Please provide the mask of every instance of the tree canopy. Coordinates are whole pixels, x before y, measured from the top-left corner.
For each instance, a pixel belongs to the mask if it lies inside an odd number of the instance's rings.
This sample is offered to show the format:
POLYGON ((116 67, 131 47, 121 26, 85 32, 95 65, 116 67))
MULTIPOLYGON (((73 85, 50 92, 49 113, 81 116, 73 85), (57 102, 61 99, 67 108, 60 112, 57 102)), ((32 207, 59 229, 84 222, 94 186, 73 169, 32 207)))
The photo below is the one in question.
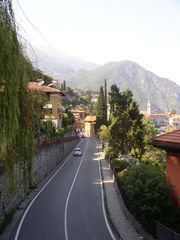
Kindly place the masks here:
POLYGON ((107 107, 106 100, 103 87, 101 86, 99 91, 98 102, 96 108, 96 129, 99 129, 101 125, 106 125, 107 123, 107 107))
POLYGON ((110 101, 109 99, 111 115, 110 116, 110 123, 109 128, 110 134, 109 145, 114 149, 116 153, 126 154, 130 154, 141 158, 144 151, 144 128, 142 120, 143 116, 139 112, 138 106, 133 98, 133 94, 130 90, 126 90, 121 93, 119 89, 116 85, 112 85, 109 93, 110 101))

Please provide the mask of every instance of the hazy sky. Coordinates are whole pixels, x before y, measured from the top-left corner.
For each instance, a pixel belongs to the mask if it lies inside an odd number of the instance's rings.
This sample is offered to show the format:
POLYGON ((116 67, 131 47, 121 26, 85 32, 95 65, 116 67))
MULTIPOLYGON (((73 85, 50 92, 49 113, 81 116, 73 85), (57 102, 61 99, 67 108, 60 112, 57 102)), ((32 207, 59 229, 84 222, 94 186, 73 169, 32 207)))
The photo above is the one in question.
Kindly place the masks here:
POLYGON ((18 4, 19 3, 30 21, 47 39, 55 49, 79 58, 99 64, 104 64, 110 61, 114 61, 129 60, 134 61, 161 77, 166 77, 180 85, 180 0, 17 0, 12 0, 15 12, 15 16, 20 32, 32 45, 49 51, 50 47, 38 32, 32 27, 24 16, 18 4))

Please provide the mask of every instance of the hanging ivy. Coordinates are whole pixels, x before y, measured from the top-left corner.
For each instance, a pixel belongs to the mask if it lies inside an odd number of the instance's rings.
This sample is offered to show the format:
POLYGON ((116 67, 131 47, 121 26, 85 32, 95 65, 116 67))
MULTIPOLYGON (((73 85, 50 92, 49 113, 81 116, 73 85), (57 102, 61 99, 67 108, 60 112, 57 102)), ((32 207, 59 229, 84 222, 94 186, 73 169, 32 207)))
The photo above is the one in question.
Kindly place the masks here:
POLYGON ((28 91, 27 86, 28 81, 31 79, 32 73, 32 66, 28 59, 24 56, 20 42, 18 41, 15 22, 11 5, 11 0, 0 0, 0 167, 5 169, 9 177, 9 188, 11 193, 15 190, 16 180, 16 175, 14 167, 16 163, 20 162, 23 168, 25 187, 27 190, 32 181, 32 159, 34 150, 33 135, 32 108, 33 108, 31 96, 28 91))

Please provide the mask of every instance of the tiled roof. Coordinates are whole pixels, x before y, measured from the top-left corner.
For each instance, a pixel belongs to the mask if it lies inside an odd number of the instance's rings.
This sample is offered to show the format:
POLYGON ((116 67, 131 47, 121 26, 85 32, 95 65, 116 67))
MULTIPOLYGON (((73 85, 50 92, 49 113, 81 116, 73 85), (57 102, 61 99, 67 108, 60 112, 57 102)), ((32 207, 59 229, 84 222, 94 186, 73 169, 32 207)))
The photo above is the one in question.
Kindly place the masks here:
POLYGON ((178 130, 164 134, 161 135, 154 138, 153 141, 153 145, 160 148, 165 149, 173 150, 171 149, 173 149, 177 151, 178 152, 180 152, 180 129, 178 129, 178 130))
POLYGON ((87 116, 84 120, 84 122, 96 122, 96 116, 87 116))
POLYGON ((35 90, 40 91, 46 93, 59 93, 63 96, 65 96, 64 93, 60 92, 58 89, 50 87, 45 85, 41 85, 40 83, 34 82, 28 82, 28 89, 31 90, 35 90))

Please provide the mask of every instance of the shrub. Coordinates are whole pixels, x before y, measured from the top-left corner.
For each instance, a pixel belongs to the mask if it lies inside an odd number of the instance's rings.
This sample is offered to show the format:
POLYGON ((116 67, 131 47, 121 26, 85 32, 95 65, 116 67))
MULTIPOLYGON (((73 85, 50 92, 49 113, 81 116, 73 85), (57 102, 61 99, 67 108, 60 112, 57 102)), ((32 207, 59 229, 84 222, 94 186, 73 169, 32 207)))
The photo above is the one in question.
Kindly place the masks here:
POLYGON ((111 161, 117 157, 117 155, 114 150, 110 147, 105 147, 104 150, 105 159, 109 160, 110 161, 111 161))
POLYGON ((151 232, 153 232, 154 225, 155 221, 159 221, 167 226, 176 230, 178 229, 178 210, 172 197, 170 188, 166 185, 165 174, 155 166, 150 164, 139 163, 141 164, 134 165, 127 168, 127 171, 123 171, 123 174, 118 174, 117 182, 122 183, 124 189, 132 205, 132 209, 134 210, 136 217, 143 226, 143 227, 151 232))
POLYGON ((124 159, 120 159, 119 158, 112 160, 111 165, 111 166, 113 169, 117 169, 118 172, 123 170, 127 168, 129 166, 128 162, 124 159))

